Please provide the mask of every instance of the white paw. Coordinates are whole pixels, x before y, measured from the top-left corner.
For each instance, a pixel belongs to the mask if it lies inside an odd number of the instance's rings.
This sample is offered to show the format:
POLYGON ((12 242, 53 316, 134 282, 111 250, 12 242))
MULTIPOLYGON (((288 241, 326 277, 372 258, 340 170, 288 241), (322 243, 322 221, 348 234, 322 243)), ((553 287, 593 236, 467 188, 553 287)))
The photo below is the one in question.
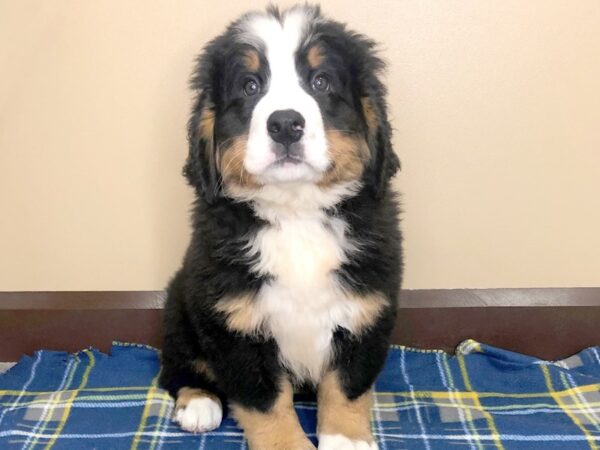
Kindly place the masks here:
POLYGON ((376 441, 370 442, 359 440, 353 440, 338 434, 334 435, 326 434, 319 435, 319 441, 318 450, 379 450, 376 441))
POLYGON ((221 424, 223 411, 220 401, 209 397, 198 397, 190 400, 186 407, 177 410, 174 418, 184 430, 196 433, 210 431, 215 429, 221 424))

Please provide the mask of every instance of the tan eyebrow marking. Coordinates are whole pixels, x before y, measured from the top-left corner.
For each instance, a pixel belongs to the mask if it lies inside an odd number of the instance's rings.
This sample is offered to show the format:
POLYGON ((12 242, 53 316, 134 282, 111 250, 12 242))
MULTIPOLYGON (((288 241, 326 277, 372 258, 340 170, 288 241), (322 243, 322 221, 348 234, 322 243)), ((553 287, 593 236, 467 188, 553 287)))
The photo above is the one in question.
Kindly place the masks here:
POLYGON ((308 52, 307 57, 308 62, 311 68, 315 69, 321 65, 324 59, 323 50, 320 45, 316 44, 311 47, 308 52))
POLYGON ((244 57, 244 63, 248 70, 252 72, 258 72, 260 68, 260 59, 257 51, 253 49, 250 49, 245 52, 244 57))

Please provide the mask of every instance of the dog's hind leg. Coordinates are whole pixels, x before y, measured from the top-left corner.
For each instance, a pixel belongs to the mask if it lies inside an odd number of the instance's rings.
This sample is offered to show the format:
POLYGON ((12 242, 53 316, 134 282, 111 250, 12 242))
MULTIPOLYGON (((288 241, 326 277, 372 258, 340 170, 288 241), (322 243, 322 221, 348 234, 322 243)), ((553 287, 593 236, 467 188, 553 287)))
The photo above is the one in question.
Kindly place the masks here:
POLYGON ((178 422, 184 430, 195 432, 203 432, 213 430, 220 425, 223 415, 223 402, 222 397, 216 388, 212 379, 212 372, 204 361, 198 360, 191 362, 180 359, 174 359, 175 354, 171 351, 166 353, 168 357, 163 360, 162 369, 160 377, 160 385, 167 390, 175 400, 174 420, 178 422))
POLYGON ((204 432, 213 430, 219 427, 221 423, 223 415, 223 408, 219 397, 206 390, 185 387, 180 389, 177 398, 174 418, 180 425, 185 430, 192 432, 204 432))
POLYGON ((200 355, 204 354, 198 344, 183 308, 181 288, 181 278, 179 273, 170 284, 168 291, 169 300, 165 309, 165 335, 163 341, 161 373, 159 379, 160 386, 168 391, 175 400, 175 407, 174 418, 185 430, 193 432, 201 432, 213 430, 219 426, 222 420, 224 399, 222 394, 216 386, 214 374, 208 362, 200 355))

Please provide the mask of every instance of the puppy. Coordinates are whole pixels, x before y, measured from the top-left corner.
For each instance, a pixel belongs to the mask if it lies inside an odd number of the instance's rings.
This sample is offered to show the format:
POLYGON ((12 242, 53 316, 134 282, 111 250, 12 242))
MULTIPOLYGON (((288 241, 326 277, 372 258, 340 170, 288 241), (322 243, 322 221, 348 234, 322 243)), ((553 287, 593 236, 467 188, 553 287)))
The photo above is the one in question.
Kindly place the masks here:
POLYGON ((371 388, 384 362, 394 321, 401 276, 401 243, 396 199, 388 184, 400 165, 390 143, 391 131, 386 112, 385 89, 379 77, 384 63, 374 54, 374 42, 321 15, 319 8, 305 5, 281 11, 275 8, 243 15, 204 48, 190 83, 197 95, 188 127, 189 155, 183 172, 198 194, 193 209, 193 235, 182 265, 168 286, 160 383, 176 400, 175 418, 183 429, 198 433, 215 429, 221 422, 225 400, 244 432, 252 450, 314 449, 301 428, 293 407, 294 387, 310 385, 317 391, 319 449, 377 449, 370 427, 371 388))

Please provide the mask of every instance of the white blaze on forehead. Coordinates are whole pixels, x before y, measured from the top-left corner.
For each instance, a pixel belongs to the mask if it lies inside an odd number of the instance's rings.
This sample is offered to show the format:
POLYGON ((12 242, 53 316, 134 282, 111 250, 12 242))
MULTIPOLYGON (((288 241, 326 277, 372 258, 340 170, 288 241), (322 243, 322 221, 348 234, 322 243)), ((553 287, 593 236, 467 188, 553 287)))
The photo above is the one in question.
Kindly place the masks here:
POLYGON ((281 22, 275 17, 268 15, 257 15, 252 17, 248 22, 245 29, 254 37, 259 39, 266 49, 266 53, 270 63, 271 71, 283 68, 289 64, 289 56, 294 54, 299 46, 307 25, 308 17, 304 11, 299 9, 287 12, 283 17, 281 22))
POLYGON ((328 167, 327 146, 322 118, 317 101, 303 89, 301 80, 296 68, 296 53, 303 44, 310 20, 314 20, 310 9, 296 8, 283 13, 281 21, 271 15, 255 15, 250 17, 243 27, 242 39, 249 42, 259 42, 265 53, 269 69, 267 85, 262 88, 267 92, 256 105, 252 115, 247 150, 244 163, 248 172, 257 175, 264 175, 264 181, 316 181, 319 174, 328 167), (266 125, 268 117, 276 110, 292 109, 300 113, 305 119, 304 135, 300 143, 304 146, 305 160, 310 167, 303 165, 292 167, 274 169, 270 175, 262 173, 276 158, 271 148, 272 142, 268 134, 266 125))

